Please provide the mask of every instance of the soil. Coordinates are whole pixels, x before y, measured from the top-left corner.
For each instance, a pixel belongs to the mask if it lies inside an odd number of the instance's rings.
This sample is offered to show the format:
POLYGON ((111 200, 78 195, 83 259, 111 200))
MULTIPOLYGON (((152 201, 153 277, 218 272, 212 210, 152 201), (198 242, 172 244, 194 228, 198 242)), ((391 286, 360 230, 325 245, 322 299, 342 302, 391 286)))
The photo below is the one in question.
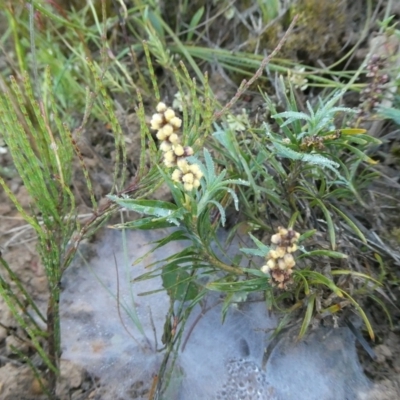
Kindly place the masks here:
MULTIPOLYGON (((398 307, 400 295, 400 259, 398 255, 391 257, 390 251, 400 253, 400 160, 398 156, 400 145, 399 128, 389 124, 382 124, 377 134, 383 141, 382 145, 373 151, 381 161, 377 168, 386 178, 382 179, 369 189, 371 198, 371 212, 379 223, 377 229, 386 247, 385 257, 386 267, 386 283, 382 291, 384 301, 389 311, 392 321, 392 325, 384 312, 373 302, 363 304, 369 315, 376 337, 375 343, 366 338, 375 355, 371 357, 363 346, 359 345, 358 354, 366 375, 375 383, 375 388, 364 398, 380 400, 394 400, 400 398, 400 311, 398 307), (384 202, 378 200, 373 204, 373 192, 385 193, 388 200, 384 202)), ((34 231, 26 223, 11 202, 4 191, 0 191, 0 249, 4 258, 20 278, 39 306, 45 309, 47 297, 47 284, 44 269, 36 250, 36 237, 34 231)), ((42 369, 40 358, 33 351, 27 339, 12 316, 4 301, 0 296, 0 400, 40 400, 46 398, 29 365, 14 352, 15 347, 35 365, 42 369)), ((100 199, 109 193, 112 184, 113 140, 105 124, 94 120, 92 125, 87 128, 79 145, 87 166, 95 184, 94 193, 100 199)), ((64 361, 60 367, 61 371, 57 392, 61 400, 68 399, 80 400, 100 398, 96 382, 96 377, 90 376, 78 366, 64 361)), ((136 168, 135 161, 139 158, 140 140, 138 123, 134 112, 121 111, 119 116, 126 134, 130 160, 129 168, 132 179, 136 168)), ((22 206, 29 210, 30 198, 14 168, 9 153, 0 154, 0 164, 2 176, 7 170, 7 184, 22 206)), ((79 194, 78 209, 82 219, 87 218, 91 211, 90 203, 77 160, 75 168, 74 192, 79 194)), ((222 102, 227 98, 227 82, 223 76, 215 71, 210 80, 214 91, 222 102)), ((258 101, 255 94, 252 101, 240 103, 238 110, 245 106, 252 114, 256 113, 258 101)), ((356 65, 370 49, 370 43, 366 40, 358 51, 359 58, 353 61, 356 65)), ((166 191, 161 189, 155 197, 165 199, 166 191)), ((397 16, 400 17, 400 9, 397 4, 397 16)), ((307 92, 300 95, 306 98, 307 92)))

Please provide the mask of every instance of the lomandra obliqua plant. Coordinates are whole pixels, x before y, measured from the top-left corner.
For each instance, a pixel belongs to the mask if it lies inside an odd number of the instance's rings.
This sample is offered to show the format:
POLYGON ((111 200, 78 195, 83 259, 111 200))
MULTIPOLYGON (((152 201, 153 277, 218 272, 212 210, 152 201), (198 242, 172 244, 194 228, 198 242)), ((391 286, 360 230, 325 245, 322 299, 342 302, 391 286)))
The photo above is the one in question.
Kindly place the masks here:
POLYGON ((157 170, 170 191, 173 201, 134 199, 122 194, 109 196, 110 200, 127 209, 139 213, 143 217, 114 227, 124 229, 143 229, 172 228, 164 238, 154 243, 154 250, 174 241, 185 241, 188 245, 176 254, 150 265, 154 269, 136 279, 150 279, 160 275, 163 287, 170 295, 171 305, 164 329, 165 357, 159 372, 159 385, 168 385, 168 379, 163 379, 167 368, 174 368, 169 359, 179 348, 187 319, 193 307, 201 301, 210 289, 224 294, 223 318, 233 300, 246 299, 251 292, 264 292, 267 306, 277 311, 283 310, 294 318, 300 314, 302 319, 298 336, 303 337, 312 321, 333 317, 342 309, 351 307, 361 316, 371 337, 375 334, 358 299, 380 287, 380 283, 366 273, 352 270, 350 262, 345 268, 334 268, 335 260, 347 261, 347 256, 337 244, 338 224, 345 224, 352 234, 365 241, 364 236, 352 219, 336 203, 350 205, 362 200, 361 183, 357 172, 360 165, 374 162, 364 152, 368 145, 377 141, 360 129, 336 127, 334 121, 338 113, 346 116, 354 114, 351 109, 336 106, 344 93, 338 91, 314 106, 308 105, 308 113, 298 111, 293 93, 290 89, 285 112, 278 113, 269 98, 265 98, 276 124, 265 124, 257 128, 249 127, 250 138, 234 134, 227 125, 215 126, 210 111, 211 100, 207 97, 202 104, 194 98, 190 100, 196 105, 193 112, 186 110, 182 121, 175 111, 162 102, 156 105, 150 124, 157 141, 156 159, 160 161, 157 170), (238 256, 228 263, 216 255, 212 244, 218 242, 217 230, 226 225, 228 213, 240 213, 246 220, 255 248, 237 249, 238 256), (318 230, 326 234, 330 248, 308 247, 308 241, 318 230), (238 261, 243 254, 249 257, 248 267, 242 267, 238 261), (273 214, 281 216, 268 225, 264 214, 273 214), (265 202, 271 209, 258 209, 254 205, 256 200, 265 202), (317 215, 321 224, 315 225, 309 214, 317 215), (255 256, 263 257, 265 261, 257 262, 251 258, 255 256), (267 234, 267 242, 259 240, 267 234), (207 135, 215 129, 214 135, 207 135))
POLYGON ((336 226, 332 215, 348 224, 354 234, 365 240, 355 223, 329 200, 349 197, 358 199, 356 168, 361 162, 374 162, 360 150, 376 140, 367 136, 364 130, 334 127, 334 118, 338 113, 353 114, 351 109, 335 106, 344 93, 338 92, 320 102, 315 110, 308 104, 308 113, 297 111, 292 93, 288 102, 289 111, 278 113, 270 100, 265 98, 277 125, 265 125, 253 131, 254 144, 239 139, 223 124, 209 141, 213 150, 208 150, 205 143, 198 147, 199 139, 190 142, 192 126, 179 118, 173 110, 163 103, 158 104, 150 125, 155 132, 162 161, 159 171, 170 191, 173 202, 153 200, 137 200, 122 196, 108 196, 111 200, 128 210, 141 214, 142 218, 114 227, 124 229, 143 229, 172 228, 163 239, 156 242, 152 251, 174 241, 187 241, 187 247, 176 254, 149 266, 154 269, 136 279, 148 279, 161 276, 163 287, 170 296, 171 306, 167 321, 174 320, 174 334, 167 322, 163 336, 167 350, 159 376, 163 376, 171 353, 177 351, 190 310, 211 290, 224 293, 223 318, 232 301, 239 298, 245 299, 250 292, 264 292, 268 306, 276 310, 285 309, 290 298, 289 312, 302 312, 303 321, 299 330, 299 337, 303 336, 316 315, 332 315, 346 307, 353 307, 363 319, 369 333, 373 337, 372 328, 362 308, 341 278, 345 276, 355 277, 358 282, 368 283, 372 291, 381 284, 367 274, 346 269, 333 270, 328 274, 314 264, 323 265, 322 260, 347 259, 347 255, 336 250, 336 226), (250 233, 256 248, 241 248, 236 259, 229 264, 221 260, 214 252, 212 244, 218 242, 217 229, 226 225, 228 210, 252 217, 246 223, 256 231, 270 231, 270 244, 266 244, 250 233), (307 240, 316 233, 316 229, 307 229, 306 214, 297 207, 306 204, 309 209, 319 210, 325 218, 326 231, 330 240, 331 249, 307 249, 307 240), (286 212, 287 219, 273 231, 264 223, 251 202, 261 196, 286 212), (243 253, 249 257, 249 267, 243 269, 237 261, 243 253), (279 186, 283 182, 290 182, 293 187, 288 196, 279 186), (262 257, 266 260, 260 264, 250 259, 255 256, 262 257), (251 145, 257 148, 257 154, 252 155, 251 145), (173 307, 177 300, 180 305, 178 312, 173 307), (265 176, 272 169, 274 178, 265 176), (324 300, 329 295, 330 303, 324 300))

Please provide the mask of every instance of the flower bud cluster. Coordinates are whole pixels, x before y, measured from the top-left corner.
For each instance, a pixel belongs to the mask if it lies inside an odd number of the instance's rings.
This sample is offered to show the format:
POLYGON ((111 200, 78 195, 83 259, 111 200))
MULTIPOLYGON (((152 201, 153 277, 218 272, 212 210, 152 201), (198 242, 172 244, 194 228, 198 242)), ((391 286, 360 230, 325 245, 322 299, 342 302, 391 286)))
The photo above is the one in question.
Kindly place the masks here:
POLYGON ((183 184, 185 191, 190 191, 196 189, 200 186, 200 180, 203 175, 200 168, 197 164, 191 164, 185 159, 181 159, 177 161, 177 167, 172 174, 172 180, 176 182, 180 182, 183 184))
POLYGON ((389 75, 382 71, 385 66, 386 60, 384 56, 373 55, 370 60, 366 68, 368 71, 366 76, 369 80, 367 85, 361 93, 360 99, 361 103, 360 110, 358 114, 358 118, 364 118, 368 116, 380 103, 385 84, 389 81, 389 75))
POLYGON ((189 163, 185 158, 193 155, 193 149, 189 146, 182 146, 179 131, 182 124, 182 120, 176 116, 174 110, 168 107, 164 103, 160 102, 156 107, 157 113, 152 116, 150 124, 152 129, 157 131, 156 137, 161 141, 160 148, 164 155, 164 163, 168 168, 177 167, 172 174, 172 178, 175 182, 179 182, 183 184, 185 190, 189 191, 200 186, 200 180, 203 175, 198 165, 189 163))
POLYGON ((271 281, 273 285, 277 286, 281 289, 286 289, 287 284, 291 283, 291 277, 293 268, 296 263, 293 254, 298 248, 297 243, 300 234, 292 229, 286 229, 280 226, 277 233, 271 237, 271 243, 274 247, 268 253, 266 257, 267 263, 261 269, 261 271, 271 276, 271 281))

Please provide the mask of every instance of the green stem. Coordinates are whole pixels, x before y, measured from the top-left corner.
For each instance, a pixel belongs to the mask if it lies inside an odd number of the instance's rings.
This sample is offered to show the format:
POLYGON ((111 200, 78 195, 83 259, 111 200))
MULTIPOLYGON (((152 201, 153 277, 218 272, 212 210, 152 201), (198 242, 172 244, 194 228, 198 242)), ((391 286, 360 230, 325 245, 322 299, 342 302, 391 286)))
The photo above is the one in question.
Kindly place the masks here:
POLYGON ((230 266, 220 261, 214 257, 206 253, 205 257, 207 261, 211 264, 224 271, 230 273, 237 275, 245 275, 245 271, 241 268, 232 266, 230 266))

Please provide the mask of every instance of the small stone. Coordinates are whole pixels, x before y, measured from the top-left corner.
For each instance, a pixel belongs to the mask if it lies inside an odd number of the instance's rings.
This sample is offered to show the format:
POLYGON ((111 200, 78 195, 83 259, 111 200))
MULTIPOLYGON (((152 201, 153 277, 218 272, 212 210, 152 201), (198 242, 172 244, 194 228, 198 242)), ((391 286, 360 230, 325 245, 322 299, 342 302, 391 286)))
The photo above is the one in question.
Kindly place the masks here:
POLYGON ((20 352, 23 353, 28 353, 29 349, 29 345, 25 342, 19 339, 14 336, 8 336, 6 339, 6 355, 11 355, 17 353, 12 349, 14 348, 20 352))
POLYGON ((59 397, 66 393, 70 393, 71 389, 77 389, 81 387, 83 382, 85 378, 85 370, 78 365, 71 362, 71 361, 62 359, 60 362, 60 376, 57 382, 56 392, 59 397))
MULTIPOLYGON (((31 389, 32 394, 37 395, 39 395, 43 394, 43 390, 41 385, 38 379, 34 378, 32 382, 31 389)), ((42 377, 42 384, 45 388, 46 387, 48 386, 48 382, 44 379, 42 377)))
POLYGON ((384 363, 387 359, 391 359, 393 355, 392 352, 389 347, 383 344, 379 345, 378 345, 374 348, 375 354, 376 352, 377 360, 375 360, 379 363, 384 363))
POLYGON ((10 204, 4 203, 2 204, 0 204, 0 215, 4 215, 3 216, 7 214, 12 211, 12 208, 10 204))
POLYGON ((7 329, 5 327, 1 326, 0 327, 0 342, 2 342, 7 336, 7 329))

